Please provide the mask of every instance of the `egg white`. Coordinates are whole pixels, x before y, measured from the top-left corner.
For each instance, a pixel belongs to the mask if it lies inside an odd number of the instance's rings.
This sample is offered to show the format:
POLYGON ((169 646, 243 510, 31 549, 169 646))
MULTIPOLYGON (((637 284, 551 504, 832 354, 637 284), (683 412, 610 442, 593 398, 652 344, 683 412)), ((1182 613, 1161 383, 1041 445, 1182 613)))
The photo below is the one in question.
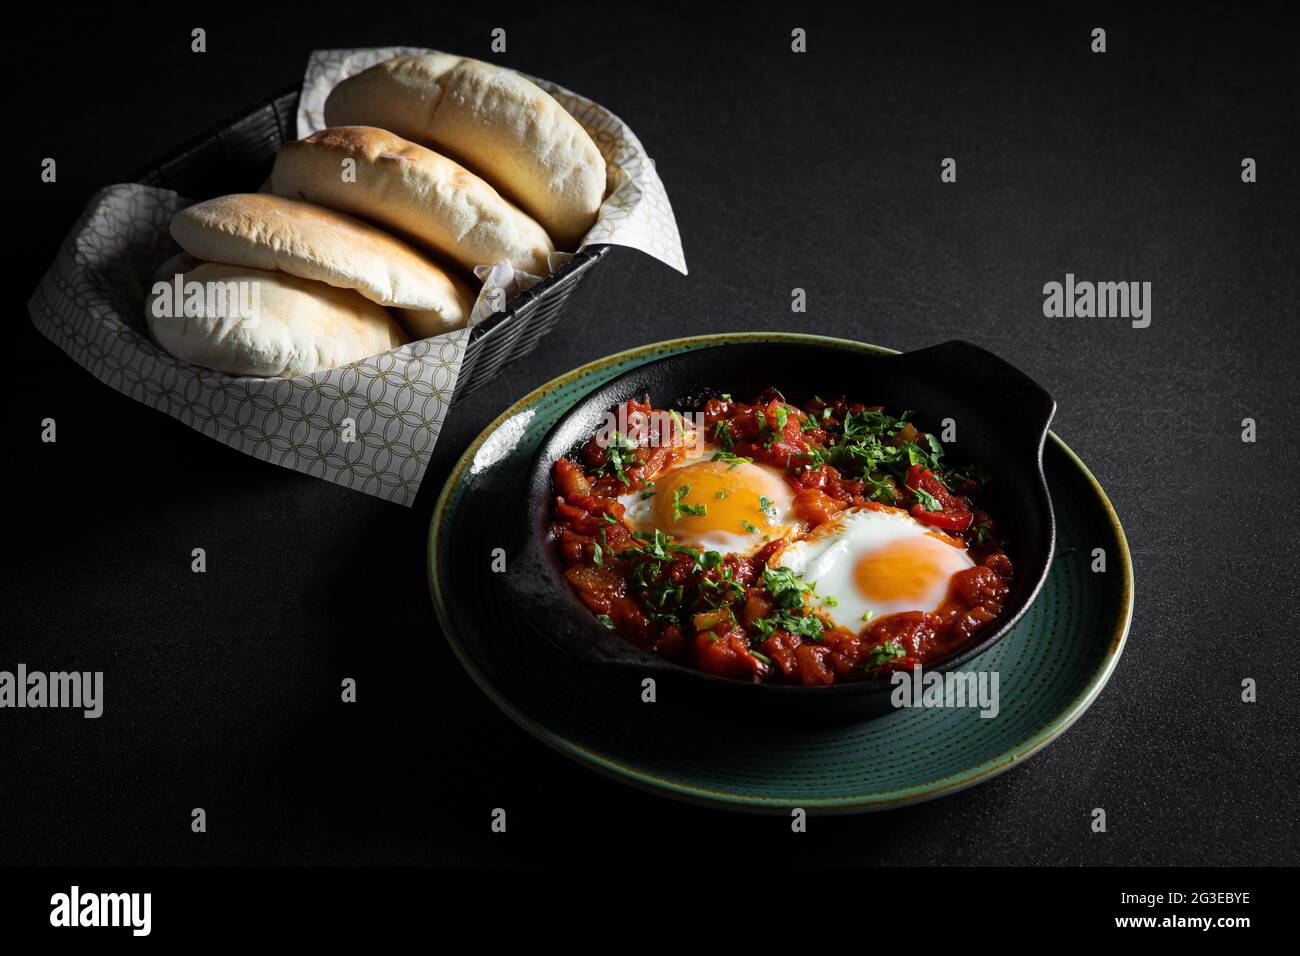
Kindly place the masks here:
POLYGON ((857 633, 877 617, 904 611, 932 611, 938 608, 949 592, 952 575, 975 564, 960 542, 938 533, 904 512, 853 508, 840 513, 803 538, 786 545, 770 564, 791 569, 815 588, 811 604, 838 625, 857 633))

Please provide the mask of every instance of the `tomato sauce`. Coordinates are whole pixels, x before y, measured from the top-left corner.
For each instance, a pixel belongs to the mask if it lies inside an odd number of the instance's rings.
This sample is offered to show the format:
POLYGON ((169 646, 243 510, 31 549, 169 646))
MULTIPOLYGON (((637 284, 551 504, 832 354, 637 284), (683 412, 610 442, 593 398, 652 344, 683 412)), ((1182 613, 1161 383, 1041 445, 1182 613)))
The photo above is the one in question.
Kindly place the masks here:
POLYGON ((977 470, 945 466, 941 443, 902 417, 887 415, 881 407, 817 397, 796 407, 772 388, 748 403, 724 395, 710 398, 693 420, 719 461, 760 463, 779 469, 793 496, 793 513, 808 531, 849 509, 904 511, 938 537, 961 546, 976 564, 952 575, 946 596, 938 608, 883 615, 852 631, 810 607, 808 587, 767 563, 787 543, 783 538, 766 542, 751 553, 721 553, 679 543, 660 529, 633 529, 619 497, 654 494, 654 482, 687 456, 682 434, 663 423, 682 419, 634 399, 616 411, 624 432, 592 436, 573 457, 557 460, 553 478, 555 497, 552 528, 570 585, 605 626, 645 650, 704 672, 740 680, 818 686, 871 679, 895 670, 933 664, 957 652, 1001 614, 1014 574, 990 516, 976 504, 984 478, 977 470))

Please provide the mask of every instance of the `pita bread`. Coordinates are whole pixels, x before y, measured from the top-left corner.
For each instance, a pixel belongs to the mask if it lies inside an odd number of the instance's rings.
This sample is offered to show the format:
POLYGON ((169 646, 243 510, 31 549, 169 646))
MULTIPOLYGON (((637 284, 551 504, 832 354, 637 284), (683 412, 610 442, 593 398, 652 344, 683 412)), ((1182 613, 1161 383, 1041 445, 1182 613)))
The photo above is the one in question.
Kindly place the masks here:
POLYGON ((410 140, 440 149, 488 179, 544 226, 559 248, 574 251, 594 223, 606 190, 606 162, 589 134, 553 97, 516 72, 479 61, 437 54, 394 57, 342 81, 330 93, 324 109, 328 126, 368 125, 383 128, 410 140))
POLYGON ((202 263, 179 275, 179 296, 176 268, 188 263, 174 258, 161 271, 146 303, 146 317, 151 336, 168 353, 191 364, 233 375, 286 378, 317 373, 384 352, 404 344, 407 338, 385 309, 354 292, 283 273, 222 264, 202 263))
POLYGON ((321 205, 373 221, 396 231, 469 270, 503 261, 540 277, 549 274, 548 256, 554 249, 543 227, 498 194, 492 186, 448 158, 387 131, 371 127, 344 127, 323 130, 295 143, 286 144, 277 154, 271 181, 276 194, 321 205))
POLYGON ((405 243, 375 227, 340 212, 269 194, 235 194, 200 202, 181 211, 172 219, 171 234, 181 247, 200 260, 265 270, 276 270, 343 289, 350 289, 380 305, 400 308, 410 317, 408 329, 418 339, 463 327, 467 323, 476 297, 469 286, 405 243))

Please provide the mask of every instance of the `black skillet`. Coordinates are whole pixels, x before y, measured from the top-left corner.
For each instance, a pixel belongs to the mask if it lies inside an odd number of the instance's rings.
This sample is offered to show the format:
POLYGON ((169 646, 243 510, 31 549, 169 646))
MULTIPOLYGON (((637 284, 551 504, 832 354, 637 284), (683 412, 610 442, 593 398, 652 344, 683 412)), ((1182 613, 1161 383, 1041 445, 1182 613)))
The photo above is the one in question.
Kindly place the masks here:
POLYGON ((823 687, 752 684, 709 675, 644 652, 602 626, 569 587, 549 529, 554 498, 552 474, 556 458, 572 453, 599 428, 609 411, 630 398, 648 394, 654 407, 693 411, 711 394, 730 393, 742 399, 774 386, 794 405, 813 395, 840 395, 897 413, 912 409, 917 428, 939 434, 944 418, 956 421, 956 442, 945 444, 947 462, 980 464, 993 476, 980 498, 1005 539, 1016 576, 1001 620, 958 653, 926 670, 940 672, 960 668, 999 641, 1023 615, 1044 582, 1053 554, 1055 532, 1051 502, 1042 469, 1042 448, 1056 403, 1038 384, 992 353, 966 342, 954 341, 898 355, 853 353, 828 345, 773 343, 732 344, 690 351, 654 361, 614 378, 580 400, 548 433, 531 464, 521 505, 523 535, 500 579, 506 596, 539 635, 591 667, 591 680, 600 680, 608 668, 631 669, 655 680, 657 701, 678 703, 740 720, 801 726, 866 719, 889 712, 892 686, 887 678, 823 687))

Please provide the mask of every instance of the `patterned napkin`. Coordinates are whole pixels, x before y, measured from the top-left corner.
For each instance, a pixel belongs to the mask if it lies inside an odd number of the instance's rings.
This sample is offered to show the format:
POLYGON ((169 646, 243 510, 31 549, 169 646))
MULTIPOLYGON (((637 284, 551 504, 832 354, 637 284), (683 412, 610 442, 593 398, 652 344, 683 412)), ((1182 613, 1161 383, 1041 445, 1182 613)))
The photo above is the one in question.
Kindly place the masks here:
MULTIPOLYGON (((412 506, 452 398, 470 332, 464 329, 420 341, 327 372, 287 379, 237 377, 200 369, 172 358, 148 339, 143 307, 155 270, 177 249, 167 230, 172 215, 191 202, 170 191, 134 184, 109 186, 93 197, 28 303, 37 329, 108 386, 162 411, 220 442, 258 458, 408 506, 412 506)), ((563 104, 591 134, 609 163, 611 191, 583 245, 605 243, 634 247, 685 273, 686 269, 675 218, 653 163, 633 133, 617 117, 590 101, 546 82, 534 80, 563 104)), ((342 78, 407 49, 316 51, 309 60, 298 122, 300 136, 316 131, 327 91, 342 78)), ((480 270, 484 284, 471 321, 478 323, 510 296, 537 281, 502 264, 480 270)))

